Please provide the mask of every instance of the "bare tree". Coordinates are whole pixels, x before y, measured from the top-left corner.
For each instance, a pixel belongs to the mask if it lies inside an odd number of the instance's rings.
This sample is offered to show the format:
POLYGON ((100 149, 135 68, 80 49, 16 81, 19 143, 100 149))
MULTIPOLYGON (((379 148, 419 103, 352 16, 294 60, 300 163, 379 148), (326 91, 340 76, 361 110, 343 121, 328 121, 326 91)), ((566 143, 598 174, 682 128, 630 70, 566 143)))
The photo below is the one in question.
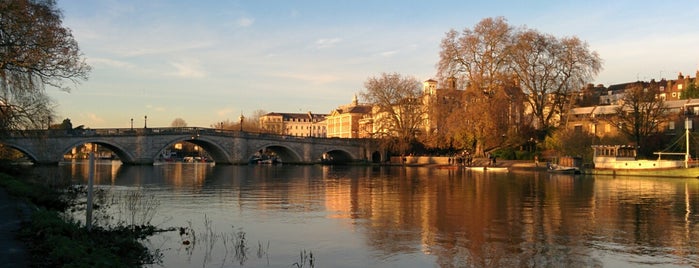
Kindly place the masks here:
POLYGON ((170 126, 173 127, 187 127, 187 124, 185 120, 181 118, 176 118, 171 122, 170 126))
POLYGON ((513 29, 503 17, 482 19, 473 29, 466 28, 460 33, 453 29, 446 33, 446 37, 441 42, 440 60, 437 66, 439 76, 443 79, 454 76, 461 78, 462 82, 470 85, 486 92, 491 92, 497 90, 504 76, 507 76, 509 65, 508 50, 511 44, 511 37, 513 33, 513 29))
POLYGON ((521 88, 528 97, 527 101, 538 124, 538 129, 546 131, 555 124, 554 120, 556 115, 561 115, 569 109, 571 92, 582 88, 601 70, 601 60, 596 52, 589 51, 587 44, 575 37, 559 39, 549 34, 542 34, 535 30, 525 30, 518 33, 515 37, 515 43, 511 50, 512 71, 516 74, 521 88))
POLYGON ((442 130, 454 138, 454 145, 463 149, 474 150, 478 155, 505 142, 502 137, 508 132, 510 111, 509 107, 514 97, 509 95, 513 92, 507 89, 512 83, 512 77, 510 73, 510 58, 509 54, 514 30, 503 17, 483 19, 471 29, 467 28, 460 33, 454 30, 448 31, 441 44, 440 59, 438 65, 438 74, 443 80, 453 76, 459 79, 461 86, 456 86, 466 90, 464 97, 461 101, 463 109, 453 110, 448 128, 442 130))
POLYGON ((68 91, 70 87, 64 83, 70 81, 74 84, 87 79, 90 68, 86 63, 70 30, 62 26, 62 15, 54 0, 7 0, 0 2, 0 47, 0 118, 0 128, 6 130, 10 129, 34 127, 50 115, 52 108, 49 98, 45 94, 44 89, 46 85, 68 91))
POLYGON ((373 133, 377 136, 387 138, 393 138, 397 139, 397 149, 402 153, 406 152, 410 144, 424 127, 425 110, 423 105, 422 98, 421 83, 414 77, 405 76, 395 73, 391 74, 383 73, 377 77, 370 77, 365 83, 366 91, 361 93, 362 98, 374 106, 376 117, 374 123, 378 133, 373 133))
POLYGON ((637 82, 628 86, 624 91, 624 96, 621 103, 615 110, 615 116, 605 118, 605 120, 618 127, 619 131, 631 139, 635 141, 637 146, 644 148, 644 139, 659 132, 660 128, 660 122, 665 122, 669 116, 667 107, 662 98, 658 97, 659 90, 658 86, 652 87, 645 83, 641 82, 637 82))

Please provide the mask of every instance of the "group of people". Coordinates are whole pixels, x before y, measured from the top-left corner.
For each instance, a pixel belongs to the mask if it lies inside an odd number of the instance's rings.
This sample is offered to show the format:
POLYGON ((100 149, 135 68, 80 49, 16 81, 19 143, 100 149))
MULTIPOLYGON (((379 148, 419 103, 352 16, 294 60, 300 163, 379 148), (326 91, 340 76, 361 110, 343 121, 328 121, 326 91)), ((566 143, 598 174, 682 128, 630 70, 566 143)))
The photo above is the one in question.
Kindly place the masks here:
POLYGON ((455 165, 464 165, 471 166, 473 162, 473 156, 468 151, 464 151, 459 155, 454 157, 450 157, 448 161, 450 165, 454 164, 455 165))
MULTIPOLYGON (((450 165, 461 165, 472 166, 473 162, 473 157, 470 153, 469 151, 463 151, 461 154, 454 157, 450 157, 448 161, 450 165)), ((497 160, 495 155, 488 153, 487 156, 489 160, 489 165, 492 166, 496 165, 497 160)))

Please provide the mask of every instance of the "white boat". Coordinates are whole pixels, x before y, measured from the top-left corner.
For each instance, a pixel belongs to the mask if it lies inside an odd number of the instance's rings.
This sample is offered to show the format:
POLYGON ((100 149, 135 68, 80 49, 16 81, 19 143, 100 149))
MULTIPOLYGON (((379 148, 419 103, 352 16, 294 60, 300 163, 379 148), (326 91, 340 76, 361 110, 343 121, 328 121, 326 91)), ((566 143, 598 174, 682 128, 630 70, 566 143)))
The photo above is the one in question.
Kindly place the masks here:
MULTIPOLYGON (((685 134, 683 135, 685 140, 685 152, 654 152, 659 157, 655 160, 636 159, 636 149, 634 146, 616 145, 593 145, 594 152, 593 159, 595 168, 590 170, 586 170, 585 173, 601 175, 622 175, 643 176, 666 177, 699 178, 699 162, 692 160, 690 153, 690 130, 692 123, 688 115, 685 120, 685 134), (663 159, 663 156, 680 156, 684 159, 663 159)), ((685 105, 685 112, 689 108, 685 105)))
POLYGON ((510 170, 506 167, 485 167, 485 170, 488 172, 507 172, 510 170))

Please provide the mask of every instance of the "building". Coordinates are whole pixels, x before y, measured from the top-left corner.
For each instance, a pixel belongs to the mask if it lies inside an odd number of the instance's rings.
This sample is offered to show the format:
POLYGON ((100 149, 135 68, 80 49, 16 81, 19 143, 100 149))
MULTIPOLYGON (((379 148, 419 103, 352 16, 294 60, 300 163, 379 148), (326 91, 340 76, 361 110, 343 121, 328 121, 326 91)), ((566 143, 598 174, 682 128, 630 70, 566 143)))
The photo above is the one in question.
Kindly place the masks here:
POLYGON ((281 113, 273 112, 261 116, 259 120, 260 127, 266 132, 283 135, 287 135, 301 137, 326 137, 327 135, 325 119, 327 115, 323 114, 314 114, 310 112, 306 113, 281 113))
MULTIPOLYGON (((347 105, 341 106, 335 109, 326 117, 327 131, 327 137, 348 138, 360 138, 360 120, 364 119, 362 123, 366 124, 368 118, 371 114, 372 106, 360 104, 359 105, 356 94, 351 103, 347 105)), ((366 134, 366 126, 365 126, 361 128, 365 130, 361 132, 366 134)), ((372 122, 374 120, 368 120, 372 122)))
MULTIPOLYGON (((616 111, 619 105, 598 105, 600 106, 582 107, 571 109, 569 118, 568 127, 583 132, 591 133, 598 137, 609 137, 619 135, 619 127, 612 124, 603 118, 616 116, 616 111)), ((683 123, 681 120, 685 112, 683 109, 686 106, 699 106, 699 99, 690 99, 688 100, 674 100, 666 101, 667 113, 671 115, 667 122, 658 122, 661 126, 661 132, 668 134, 673 134, 684 129, 683 123)), ((695 114, 696 110, 691 113, 695 114)))

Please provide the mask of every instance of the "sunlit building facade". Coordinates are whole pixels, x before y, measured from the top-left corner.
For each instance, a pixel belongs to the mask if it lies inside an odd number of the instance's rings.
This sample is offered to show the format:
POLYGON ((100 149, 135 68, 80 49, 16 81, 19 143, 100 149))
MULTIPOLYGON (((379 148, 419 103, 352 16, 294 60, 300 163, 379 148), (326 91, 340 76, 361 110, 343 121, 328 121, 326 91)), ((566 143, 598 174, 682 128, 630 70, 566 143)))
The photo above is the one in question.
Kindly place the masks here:
POLYGON ((310 112, 306 113, 281 113, 271 112, 260 117, 259 122, 262 129, 267 132, 276 134, 303 137, 326 137, 327 130, 325 121, 327 115, 323 114, 314 114, 310 112))
POLYGON ((360 138, 360 120, 364 119, 363 124, 367 122, 367 115, 371 115, 372 106, 360 104, 359 105, 356 94, 351 103, 347 105, 341 106, 335 109, 326 117, 327 131, 327 137, 348 138, 360 138))

